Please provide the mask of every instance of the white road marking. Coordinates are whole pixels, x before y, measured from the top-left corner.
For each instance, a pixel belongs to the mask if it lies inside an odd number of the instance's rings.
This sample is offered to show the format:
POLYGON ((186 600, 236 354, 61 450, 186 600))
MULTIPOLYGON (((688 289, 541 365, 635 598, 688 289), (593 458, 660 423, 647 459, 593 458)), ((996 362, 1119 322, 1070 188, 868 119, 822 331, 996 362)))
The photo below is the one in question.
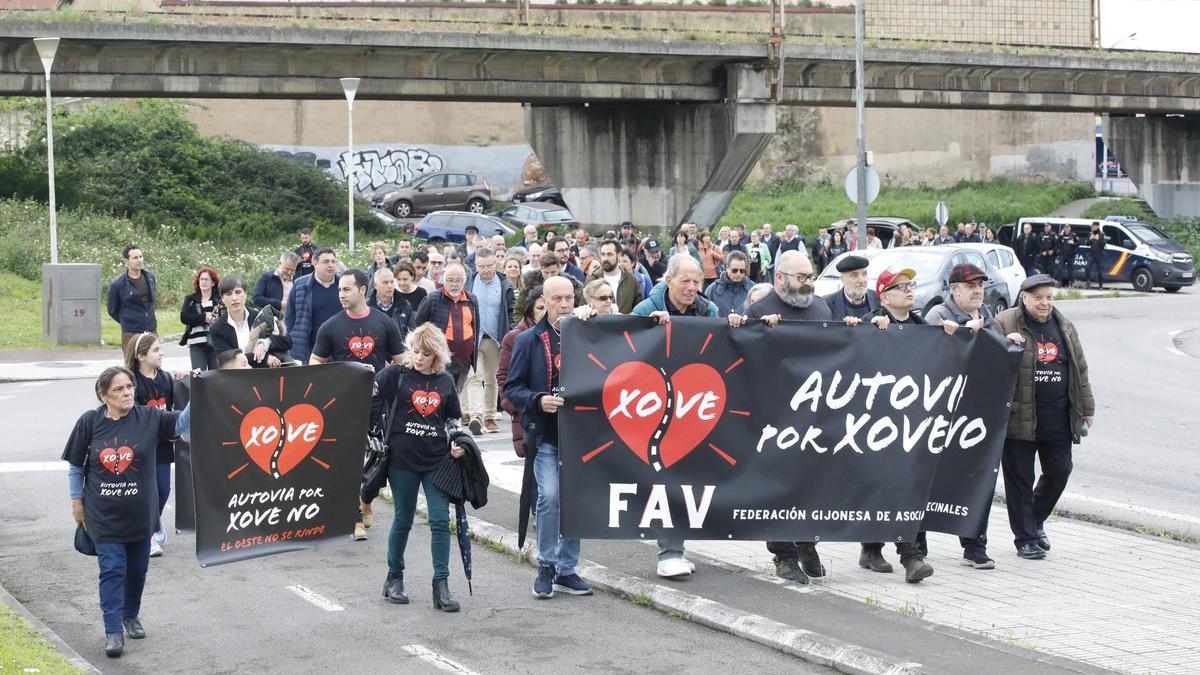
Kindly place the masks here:
POLYGON ((1064 493, 1064 497, 1075 500, 1083 501, 1095 504, 1146 515, 1151 515, 1186 522, 1191 524, 1200 525, 1200 518, 1195 517, 1184 514, 1177 513, 1115 501, 1073 493, 1064 493))
POLYGON ((47 380, 41 381, 32 381, 20 383, 18 386, 22 388, 30 388, 44 386, 49 384, 52 382, 47 380))
POLYGON ((1175 330, 1167 331, 1166 335, 1169 337, 1174 337, 1184 332, 1184 329, 1179 329, 1175 330))
POLYGON ((478 673, 421 645, 409 645, 401 647, 405 652, 422 660, 440 670, 467 675, 479 675, 478 673))
POLYGON ((320 595, 303 586, 293 585, 285 588, 308 602, 326 611, 331 612, 344 611, 343 607, 320 595))
POLYGON ((1189 355, 1175 347, 1173 342, 1173 338, 1189 329, 1177 329, 1175 330, 1167 331, 1166 335, 1172 339, 1170 344, 1166 348, 1167 351, 1176 355, 1187 357, 1189 357, 1189 355))
POLYGON ((64 461, 60 460, 59 461, 43 462, 0 462, 0 473, 36 472, 49 471, 66 471, 68 467, 68 463, 64 461))
POLYGON ((1188 357, 1189 355, 1176 348, 1173 346, 1165 347, 1167 351, 1176 355, 1181 356, 1188 357))

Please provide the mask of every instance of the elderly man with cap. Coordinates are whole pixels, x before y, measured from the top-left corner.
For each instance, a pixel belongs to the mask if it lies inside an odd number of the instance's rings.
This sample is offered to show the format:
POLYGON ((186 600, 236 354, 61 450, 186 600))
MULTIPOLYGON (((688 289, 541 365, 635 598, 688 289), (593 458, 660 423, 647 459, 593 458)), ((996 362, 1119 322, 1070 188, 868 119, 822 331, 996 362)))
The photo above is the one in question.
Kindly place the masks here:
MULTIPOLYGON (((991 328, 995 321, 984 302, 984 282, 988 280, 987 273, 971 263, 962 263, 951 269, 949 280, 951 297, 929 311, 925 318, 928 323, 942 323, 950 332, 949 323, 956 329, 961 326, 977 331, 981 328, 991 328)), ((995 563, 986 553, 987 512, 985 512, 979 535, 975 538, 959 537, 963 550, 962 565, 984 570, 994 568, 995 563)))
POLYGON ((857 325, 863 318, 870 317, 872 322, 881 327, 886 327, 887 316, 874 316, 880 309, 879 299, 873 294, 868 293, 868 258, 857 255, 848 255, 836 264, 836 269, 840 274, 842 289, 824 298, 832 313, 833 319, 843 321, 849 325, 857 325))
MULTIPOLYGON (((915 300, 916 271, 912 269, 891 267, 881 272, 876 282, 876 293, 881 304, 880 309, 875 312, 875 317, 888 317, 888 323, 883 328, 893 323, 919 325, 928 323, 912 310, 915 300)), ((934 569, 925 559, 927 549, 925 531, 920 531, 915 542, 896 542, 896 549, 905 572, 905 580, 909 583, 917 583, 933 574, 934 569)), ((859 561, 860 567, 883 573, 890 573, 893 567, 882 556, 882 543, 862 543, 859 561)), ((957 329, 957 325, 947 321, 943 323, 944 330, 950 335, 957 329)))
POLYGON ((1024 347, 1011 407, 1002 461, 1008 514, 1018 556, 1028 559, 1043 559, 1051 547, 1043 525, 1065 489, 1072 467, 1072 444, 1080 442, 1092 425, 1095 405, 1082 346, 1075 325, 1054 307, 1054 292, 1057 282, 1049 275, 1037 274, 1022 282, 1019 306, 1001 312, 996 318, 995 330, 1024 347), (1034 457, 1039 460, 1042 472, 1035 487, 1034 457))

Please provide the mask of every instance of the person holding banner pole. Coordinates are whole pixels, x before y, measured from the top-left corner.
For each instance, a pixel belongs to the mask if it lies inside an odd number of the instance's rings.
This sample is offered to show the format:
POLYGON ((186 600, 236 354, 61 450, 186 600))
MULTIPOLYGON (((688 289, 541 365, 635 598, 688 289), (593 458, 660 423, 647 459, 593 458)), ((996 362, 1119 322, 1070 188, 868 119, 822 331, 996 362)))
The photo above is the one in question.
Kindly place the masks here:
POLYGON ((1077 331, 1073 323, 1054 307, 1055 278, 1039 273, 1022 282, 1020 304, 999 314, 994 328, 1014 342, 1024 345, 1017 382, 1013 396, 1002 460, 1008 515, 1018 555, 1026 559, 1042 559, 1051 548, 1043 525, 1065 489, 1072 467, 1072 445, 1086 436, 1093 423, 1095 401, 1090 385, 1087 365, 1077 331), (1034 480, 1034 457, 1039 460, 1042 472, 1035 486, 1034 480))
POLYGON ((76 422, 61 457, 69 463, 68 476, 73 519, 94 542, 99 566, 99 597, 106 637, 105 652, 111 659, 123 654, 126 632, 132 640, 147 637, 138 615, 149 564, 150 541, 158 511, 155 463, 158 442, 184 435, 190 428, 190 404, 181 411, 170 411, 156 407, 135 405, 135 375, 126 367, 108 367, 97 378, 94 391, 102 406, 84 413, 76 422))
POLYGON ((571 313, 575 305, 574 285, 571 280, 560 276, 546 278, 542 287, 546 313, 538 323, 515 338, 503 394, 520 413, 525 435, 525 469, 520 500, 518 527, 518 547, 523 546, 532 500, 536 493, 536 525, 538 574, 533 585, 533 594, 539 598, 552 598, 556 592, 578 595, 591 595, 592 589, 575 571, 580 556, 580 540, 562 538, 560 531, 560 476, 558 440, 558 411, 565 404, 560 379, 561 354, 559 349, 561 321, 571 313))
MULTIPOLYGON (((700 294, 703 275, 701 263, 689 254, 675 253, 669 260, 663 282, 655 286, 647 298, 634 307, 632 315, 655 318, 660 324, 669 323, 671 316, 685 316, 718 317, 717 305, 700 294)), ((661 538, 657 541, 659 548, 657 570, 658 575, 665 578, 674 578, 687 576, 695 572, 695 565, 685 558, 683 538, 672 535, 661 538)), ((732 312, 726 319, 731 327, 741 326, 744 316, 732 312)))
MULTIPOLYGON (((777 325, 780 320, 791 321, 830 321, 833 317, 829 305, 821 298, 814 297, 814 282, 816 277, 812 263, 803 251, 791 249, 781 253, 775 266, 773 291, 747 309, 746 319, 760 319, 772 326, 777 325)), ((766 547, 774 556, 777 577, 807 585, 809 577, 824 578, 826 571, 821 561, 814 542, 768 541, 766 547)))

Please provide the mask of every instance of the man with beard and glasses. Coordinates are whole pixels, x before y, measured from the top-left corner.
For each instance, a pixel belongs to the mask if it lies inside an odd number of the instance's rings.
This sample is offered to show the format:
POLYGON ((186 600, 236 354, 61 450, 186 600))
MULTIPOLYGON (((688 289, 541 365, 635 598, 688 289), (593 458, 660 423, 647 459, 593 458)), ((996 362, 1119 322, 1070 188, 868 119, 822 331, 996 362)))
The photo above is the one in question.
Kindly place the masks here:
MULTIPOLYGON (((746 319, 760 319, 774 327, 780 320, 795 321, 831 321, 833 317, 830 307, 822 298, 815 298, 814 293, 815 276, 811 262, 803 251, 795 249, 782 251, 775 267, 773 292, 749 306, 746 319)), ((826 575, 814 542, 771 541, 766 544, 769 551, 773 553, 777 577, 807 585, 810 577, 822 577, 826 575)))

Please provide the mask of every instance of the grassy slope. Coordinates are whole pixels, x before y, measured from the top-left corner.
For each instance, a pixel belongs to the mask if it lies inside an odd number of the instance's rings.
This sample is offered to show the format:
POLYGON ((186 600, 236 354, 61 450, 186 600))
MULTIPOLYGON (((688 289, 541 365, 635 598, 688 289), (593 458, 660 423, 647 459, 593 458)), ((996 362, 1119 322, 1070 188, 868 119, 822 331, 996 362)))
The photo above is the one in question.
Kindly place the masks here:
POLYGON ((0 672, 76 673, 80 672, 34 629, 4 605, 0 604, 0 672))

